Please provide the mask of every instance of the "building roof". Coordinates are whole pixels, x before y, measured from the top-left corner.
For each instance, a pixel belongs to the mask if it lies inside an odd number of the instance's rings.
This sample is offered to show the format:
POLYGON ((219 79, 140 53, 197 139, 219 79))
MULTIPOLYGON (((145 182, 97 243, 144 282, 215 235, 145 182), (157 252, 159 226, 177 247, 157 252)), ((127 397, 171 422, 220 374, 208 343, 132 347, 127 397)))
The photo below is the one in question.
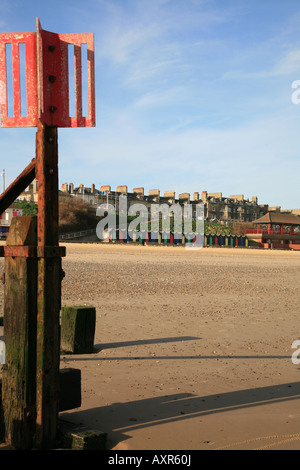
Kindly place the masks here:
POLYGON ((268 212, 260 218, 256 220, 252 221, 255 223, 260 224, 266 223, 281 224, 287 224, 300 225, 300 219, 296 216, 292 214, 286 214, 278 212, 268 212))

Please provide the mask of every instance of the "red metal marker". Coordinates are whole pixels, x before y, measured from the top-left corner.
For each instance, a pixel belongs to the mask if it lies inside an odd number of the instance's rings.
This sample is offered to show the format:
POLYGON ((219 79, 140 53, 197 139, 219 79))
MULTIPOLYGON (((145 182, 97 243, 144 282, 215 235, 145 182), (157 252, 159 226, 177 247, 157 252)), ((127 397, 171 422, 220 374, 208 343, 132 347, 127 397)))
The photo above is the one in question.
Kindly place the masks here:
POLYGON ((0 33, 0 93, 1 127, 36 127, 39 119, 44 125, 60 127, 95 127, 95 84, 94 61, 94 37, 93 33, 73 34, 57 34, 42 29, 37 17, 37 33, 0 33), (25 45, 27 115, 21 116, 20 50, 20 43, 25 45), (87 45, 87 79, 88 113, 87 117, 82 115, 82 78, 81 49, 83 44, 87 45), (7 76, 8 78, 6 45, 11 45, 12 54, 13 116, 8 116, 7 76), (69 73, 74 71, 75 90, 74 97, 69 96, 69 73), (68 45, 74 46, 74 63, 68 64, 68 45), (75 116, 71 117, 69 110, 69 100, 75 98, 75 116))
MULTIPOLYGON (((30 377, 35 376, 34 391, 30 394, 30 400, 24 395, 25 402, 14 406, 20 414, 25 413, 17 428, 13 422, 13 415, 9 411, 17 381, 23 382, 8 366, 3 377, 5 383, 3 401, 7 405, 6 422, 12 444, 21 449, 32 444, 39 448, 54 448, 58 422, 59 369, 60 351, 59 318, 61 295, 61 282, 63 275, 61 267, 61 258, 64 254, 64 248, 58 246, 58 148, 57 127, 95 127, 94 34, 58 34, 43 30, 37 18, 37 33, 0 33, 0 97, 1 127, 37 127, 36 140, 36 156, 32 161, 0 197, 0 215, 36 177, 38 181, 38 206, 37 229, 35 247, 5 246, 1 253, 6 257, 8 274, 15 259, 20 259, 20 264, 29 257, 36 259, 37 269, 32 271, 28 279, 23 277, 17 290, 22 294, 24 282, 28 286, 36 286, 36 295, 32 301, 32 308, 25 309, 23 314, 25 319, 17 333, 27 347, 28 328, 22 329, 28 322, 27 315, 38 313, 34 319, 36 330, 36 357, 16 369, 22 374, 29 369, 30 377), (86 90, 83 90, 81 50, 83 44, 87 44, 87 80, 86 90), (25 53, 25 80, 20 71, 21 43, 25 53), (74 70, 74 96, 70 97, 69 76, 74 70), (88 111, 87 116, 83 115, 83 91, 87 94, 88 111), (22 109, 24 87, 26 91, 26 114, 22 109), (69 60, 69 45, 74 47, 74 60, 69 60), (74 116, 70 116, 70 100, 74 101, 74 116), (6 52, 11 49, 11 67, 8 71, 9 59, 6 52), (12 84, 10 90, 8 86, 9 77, 12 84), (8 110, 11 100, 13 111, 8 110)), ((10 311, 18 312, 20 301, 15 297, 7 302, 6 329, 10 335, 15 335, 16 331, 9 322, 10 311)), ((9 364, 15 360, 8 347, 7 358, 9 364)), ((11 294, 7 285, 7 300, 11 294)), ((10 337, 7 344, 11 344, 10 337)), ((29 387, 26 382, 25 389, 29 387)))

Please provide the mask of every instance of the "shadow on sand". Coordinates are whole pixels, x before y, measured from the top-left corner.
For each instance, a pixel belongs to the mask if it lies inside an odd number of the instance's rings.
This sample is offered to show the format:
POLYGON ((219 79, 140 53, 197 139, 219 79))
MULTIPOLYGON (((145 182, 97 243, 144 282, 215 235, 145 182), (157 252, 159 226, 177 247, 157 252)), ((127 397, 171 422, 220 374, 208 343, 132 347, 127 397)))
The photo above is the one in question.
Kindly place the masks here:
MULTIPOLYGON (((73 422, 92 425, 93 428, 106 432, 108 436, 107 449, 111 449, 121 442, 130 438, 127 432, 153 426, 219 413, 266 405, 277 404, 288 401, 300 399, 300 382, 277 385, 205 396, 199 396, 189 393, 182 393, 162 396, 122 403, 113 403, 108 406, 103 406, 66 415, 62 417, 73 422)), ((299 407, 299 404, 294 406, 299 407)))
MULTIPOLYGON (((116 403, 87 410, 73 412, 69 414, 61 414, 61 418, 77 423, 83 423, 108 434, 107 448, 111 449, 121 442, 131 438, 126 433, 131 431, 153 426, 185 420, 190 418, 266 405, 277 404, 293 400, 298 400, 300 396, 300 382, 294 382, 276 385, 204 396, 199 396, 189 393, 181 393, 150 398, 121 403, 116 403)), ((132 356, 104 357, 92 355, 88 357, 76 356, 67 357, 61 361, 116 361, 194 359, 199 361, 209 359, 216 360, 245 359, 250 360, 265 359, 277 359, 290 360, 290 356, 263 355, 209 356, 198 355, 194 356, 132 356)), ((174 337, 101 344, 95 345, 95 352, 108 349, 139 345, 165 343, 169 342, 198 340, 202 338, 186 336, 174 337)))

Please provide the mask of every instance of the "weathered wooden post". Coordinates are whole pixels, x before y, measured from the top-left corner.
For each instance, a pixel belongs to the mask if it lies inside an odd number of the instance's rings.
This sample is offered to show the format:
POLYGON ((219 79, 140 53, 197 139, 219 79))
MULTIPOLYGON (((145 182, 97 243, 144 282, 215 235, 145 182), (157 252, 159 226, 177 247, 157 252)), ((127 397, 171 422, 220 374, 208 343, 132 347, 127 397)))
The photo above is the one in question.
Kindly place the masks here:
POLYGON ((2 374, 2 395, 3 415, 5 426, 5 438, 9 441, 18 449, 27 449, 32 447, 34 443, 35 425, 35 399, 36 391, 35 384, 36 328, 37 260, 35 251, 37 240, 37 222, 36 217, 19 217, 13 219, 7 242, 5 257, 4 313, 4 339, 6 347, 6 365, 2 374))
POLYGON ((95 307, 87 306, 64 306, 61 311, 61 347, 63 351, 78 354, 92 353, 94 349, 94 339, 96 319, 96 311, 95 307))
POLYGON ((0 214, 10 205, 36 176, 38 183, 38 211, 37 222, 33 219, 16 222, 10 230, 8 241, 9 245, 0 250, 0 255, 5 256, 5 286, 4 329, 6 348, 6 368, 3 378, 2 397, 5 433, 6 439, 17 448, 54 448, 56 443, 59 407, 59 358, 60 350, 59 317, 61 298, 61 258, 65 253, 58 242, 58 127, 95 127, 94 48, 93 34, 58 34, 43 30, 37 18, 37 33, 0 33, 0 82, 2 93, 0 97, 1 127, 37 127, 36 142, 36 157, 0 197, 0 214), (27 114, 21 113, 20 71, 19 46, 22 42, 25 46, 27 114), (9 117, 8 110, 6 45, 11 43, 14 115, 9 117), (88 116, 82 115, 82 44, 87 44, 87 74, 88 116), (70 118, 69 101, 69 72, 74 69, 75 93, 75 116, 70 118), (69 45, 74 46, 74 64, 68 64, 69 45))

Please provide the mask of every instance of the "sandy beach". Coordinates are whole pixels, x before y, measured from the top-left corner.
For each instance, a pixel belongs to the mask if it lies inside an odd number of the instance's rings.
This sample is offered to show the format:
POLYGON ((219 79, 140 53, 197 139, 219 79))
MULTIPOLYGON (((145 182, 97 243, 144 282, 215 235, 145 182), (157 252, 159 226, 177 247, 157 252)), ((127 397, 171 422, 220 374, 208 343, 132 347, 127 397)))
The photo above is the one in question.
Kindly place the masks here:
MULTIPOLYGON (((299 292, 300 252, 233 248, 204 248, 200 250, 188 250, 182 247, 68 243, 63 265, 65 276, 62 285, 62 305, 90 305, 96 307, 95 351, 91 354, 79 355, 61 354, 61 368, 71 367, 82 369, 82 407, 61 414, 61 418, 106 432, 108 436, 107 449, 195 450, 240 449, 300 449, 299 365, 292 363, 292 342, 300 339, 299 318, 299 292)), ((3 285, 0 289, 0 316, 3 311, 3 285)), ((3 268, 3 258, 0 262, 1 273, 3 268)))

